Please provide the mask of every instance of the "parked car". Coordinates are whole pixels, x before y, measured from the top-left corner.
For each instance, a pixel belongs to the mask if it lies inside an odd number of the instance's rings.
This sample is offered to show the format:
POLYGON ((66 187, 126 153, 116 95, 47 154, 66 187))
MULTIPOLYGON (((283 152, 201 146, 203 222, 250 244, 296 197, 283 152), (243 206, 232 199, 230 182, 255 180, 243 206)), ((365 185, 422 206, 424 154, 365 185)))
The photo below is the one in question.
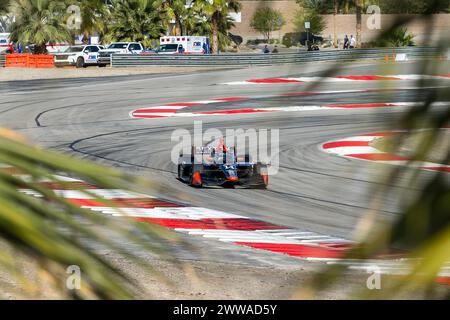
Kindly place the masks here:
POLYGON ((54 54, 54 58, 55 66, 59 67, 71 65, 71 66, 75 66, 80 69, 89 65, 98 65, 98 52, 105 47, 98 45, 85 45, 83 46, 72 46, 68 48, 63 52, 54 54))
POLYGON ((138 54, 142 53, 144 49, 141 43, 137 42, 116 42, 109 45, 106 49, 100 50, 99 54, 98 61, 99 66, 105 66, 111 63, 111 54, 138 54))

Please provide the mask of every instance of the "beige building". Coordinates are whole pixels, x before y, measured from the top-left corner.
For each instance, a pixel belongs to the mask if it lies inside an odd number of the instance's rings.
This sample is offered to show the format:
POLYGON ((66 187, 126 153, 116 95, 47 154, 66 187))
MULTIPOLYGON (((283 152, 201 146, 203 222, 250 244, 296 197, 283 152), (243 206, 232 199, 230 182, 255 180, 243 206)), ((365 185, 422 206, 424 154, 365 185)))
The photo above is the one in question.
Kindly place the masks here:
MULTIPOLYGON (((243 37, 245 42, 249 39, 263 38, 264 37, 250 27, 250 22, 255 11, 261 7, 268 7, 279 10, 285 19, 286 23, 280 31, 273 32, 272 37, 276 39, 283 36, 285 33, 296 31, 292 22, 294 18, 296 11, 300 9, 299 5, 293 0, 241 0, 242 7, 241 12, 235 15, 235 27, 230 32, 243 37)), ((427 24, 423 21, 416 21, 408 25, 408 31, 415 35, 415 42, 419 44, 425 39, 430 38, 434 40, 440 37, 450 37, 450 14, 438 14, 433 16, 433 24, 427 24)), ((321 35, 327 38, 333 39, 335 28, 338 39, 343 39, 346 34, 350 36, 356 34, 356 19, 355 15, 337 15, 335 19, 332 15, 324 15, 327 26, 321 35)), ((362 32, 362 42, 368 42, 372 40, 384 29, 388 28, 392 23, 398 19, 399 15, 388 14, 386 15, 381 15, 381 30, 373 29, 369 29, 370 21, 371 15, 363 15, 362 32)))
POLYGON ((295 0, 272 0, 268 1, 262 0, 240 0, 242 8, 237 20, 235 23, 235 28, 229 31, 234 34, 242 36, 244 39, 244 43, 249 39, 263 38, 263 36, 251 28, 250 25, 251 20, 256 10, 261 7, 268 7, 279 10, 282 14, 286 22, 286 23, 279 32, 277 31, 272 34, 272 37, 277 38, 279 34, 283 35, 288 32, 294 32, 294 27, 292 23, 296 11, 300 8, 295 0))

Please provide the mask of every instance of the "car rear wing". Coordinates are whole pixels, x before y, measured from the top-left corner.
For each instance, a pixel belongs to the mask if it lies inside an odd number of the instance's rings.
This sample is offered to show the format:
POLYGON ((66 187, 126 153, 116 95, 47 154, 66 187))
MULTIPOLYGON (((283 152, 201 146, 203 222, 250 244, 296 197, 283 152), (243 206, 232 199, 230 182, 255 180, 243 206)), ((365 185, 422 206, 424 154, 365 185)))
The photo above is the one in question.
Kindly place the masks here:
MULTIPOLYGON (((213 154, 213 153, 218 151, 219 150, 215 147, 210 146, 200 147, 192 146, 191 152, 195 155, 199 154, 203 155, 204 154, 213 154)), ((235 153, 235 147, 229 147, 228 149, 227 147, 227 152, 231 152, 235 153)))

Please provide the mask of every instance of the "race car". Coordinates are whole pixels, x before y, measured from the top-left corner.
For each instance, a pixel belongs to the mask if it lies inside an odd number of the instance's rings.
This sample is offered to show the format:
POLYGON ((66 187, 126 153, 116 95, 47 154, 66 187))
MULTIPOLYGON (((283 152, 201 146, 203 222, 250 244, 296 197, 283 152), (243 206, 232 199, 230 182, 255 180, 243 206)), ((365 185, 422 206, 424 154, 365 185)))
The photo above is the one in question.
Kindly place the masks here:
POLYGON ((190 154, 180 154, 178 166, 178 179, 194 187, 213 186, 220 186, 228 188, 233 188, 236 186, 259 189, 266 189, 268 185, 268 174, 267 165, 259 162, 251 162, 250 155, 246 154, 241 157, 237 156, 234 148, 218 147, 197 147, 193 146, 190 154))

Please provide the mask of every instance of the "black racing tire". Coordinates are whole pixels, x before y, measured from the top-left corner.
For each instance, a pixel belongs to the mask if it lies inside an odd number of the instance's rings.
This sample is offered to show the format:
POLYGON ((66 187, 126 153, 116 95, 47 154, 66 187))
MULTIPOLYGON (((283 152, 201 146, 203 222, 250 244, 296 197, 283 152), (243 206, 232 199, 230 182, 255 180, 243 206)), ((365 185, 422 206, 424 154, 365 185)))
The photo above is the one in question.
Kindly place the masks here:
POLYGON ((182 180, 182 171, 181 173, 182 169, 182 167, 179 163, 178 168, 178 179, 181 180, 182 180))
POLYGON ((268 186, 263 183, 257 185, 256 186, 255 184, 254 189, 265 190, 266 190, 268 186))
POLYGON ((78 57, 77 61, 76 62, 76 67, 79 68, 84 68, 85 66, 85 62, 83 57, 78 57))
POLYGON ((257 175, 261 175, 262 171, 262 169, 264 166, 260 163, 259 162, 255 164, 253 168, 253 174, 257 175))
POLYGON ((268 178, 267 165, 261 163, 257 163, 255 167, 254 174, 256 174, 258 176, 258 180, 261 181, 253 188, 258 189, 267 189, 269 181, 268 178), (267 182, 264 180, 264 175, 266 176, 267 182))

